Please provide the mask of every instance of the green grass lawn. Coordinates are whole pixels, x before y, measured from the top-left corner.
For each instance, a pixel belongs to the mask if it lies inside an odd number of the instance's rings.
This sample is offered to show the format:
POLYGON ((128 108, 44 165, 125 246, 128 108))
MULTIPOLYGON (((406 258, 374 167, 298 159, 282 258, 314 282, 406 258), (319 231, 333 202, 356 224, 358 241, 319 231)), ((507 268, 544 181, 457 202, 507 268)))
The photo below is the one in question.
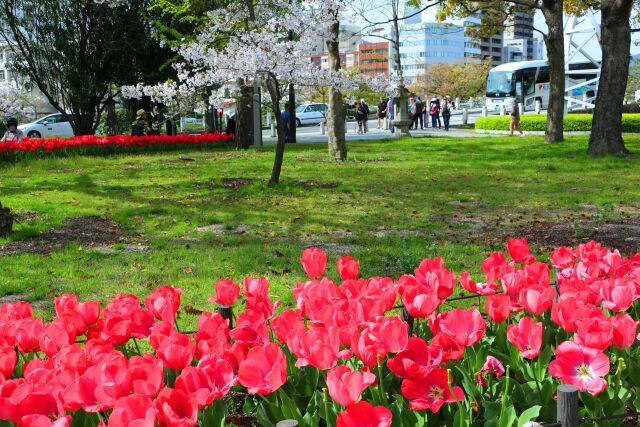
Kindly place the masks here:
MULTIPOLYGON (((0 295, 18 294, 40 304, 45 311, 56 294, 75 291, 82 298, 107 299, 123 291, 145 296, 152 288, 166 283, 183 289, 184 305, 198 309, 213 309, 207 300, 217 279, 228 277, 239 280, 248 275, 267 276, 272 284, 272 294, 283 299, 285 306, 292 303, 289 289, 305 277, 298 261, 302 249, 313 244, 323 247, 333 256, 330 274, 335 275, 335 257, 346 252, 360 259, 363 276, 388 275, 395 277, 412 270, 425 257, 443 256, 448 267, 457 273, 468 269, 479 279, 479 264, 492 250, 501 249, 507 237, 529 236, 537 253, 557 243, 576 243, 600 234, 610 242, 633 242, 627 234, 640 226, 640 156, 589 159, 586 155, 587 138, 577 136, 557 145, 545 145, 541 138, 413 139, 394 141, 351 143, 348 162, 342 165, 329 162, 324 144, 287 146, 281 186, 267 187, 273 156, 273 147, 246 151, 200 151, 128 156, 55 158, 0 165, 0 200, 21 218, 12 236, 0 240, 1 247, 62 226, 68 217, 105 216, 124 226, 125 240, 108 248, 76 243, 45 256, 27 253, 0 257, 0 295), (239 188, 223 186, 223 178, 241 178, 253 181, 239 188), (201 232, 196 229, 213 225, 214 230, 201 232)), ((634 153, 640 152, 640 137, 627 137, 628 148, 634 153)))

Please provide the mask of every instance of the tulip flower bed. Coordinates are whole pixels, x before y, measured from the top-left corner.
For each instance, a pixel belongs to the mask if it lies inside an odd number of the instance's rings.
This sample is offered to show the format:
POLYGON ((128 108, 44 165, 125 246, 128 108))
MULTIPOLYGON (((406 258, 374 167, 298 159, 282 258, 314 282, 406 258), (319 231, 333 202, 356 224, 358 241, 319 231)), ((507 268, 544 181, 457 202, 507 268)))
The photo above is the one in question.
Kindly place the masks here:
POLYGON ((146 151, 161 151, 178 149, 188 147, 199 147, 220 146, 225 142, 233 139, 233 135, 222 133, 201 133, 203 134, 170 136, 164 135, 134 136, 125 135, 107 136, 97 136, 87 135, 68 138, 31 139, 26 137, 23 141, 12 141, 0 142, 0 160, 11 161, 17 161, 27 158, 42 157, 53 154, 60 155, 101 155, 117 153, 128 153, 146 151))
MULTIPOLYGON (((476 283, 465 271, 456 276, 440 258, 423 260, 413 273, 394 280, 388 277, 358 278, 359 262, 348 256, 338 259, 339 284, 326 277, 327 254, 316 248, 304 250, 301 262, 310 279, 291 289, 298 307, 277 312, 278 302, 269 298, 269 284, 266 278, 245 278, 242 288, 231 280, 218 281, 212 301, 220 310, 201 314, 196 333, 184 333, 178 329, 181 290, 166 286, 155 290, 141 302, 134 295, 119 295, 102 308, 98 301, 80 302, 70 293, 54 299, 56 316, 50 323, 34 317, 29 303, 5 303, 0 310, 0 418, 18 426, 222 426, 229 409, 229 393, 246 395, 242 411, 256 415, 259 425, 272 426, 284 419, 294 419, 302 426, 375 427, 396 426, 521 426, 532 421, 554 422, 556 387, 565 382, 580 390, 581 416, 594 417, 639 410, 640 362, 637 343, 638 307, 634 302, 640 297, 640 253, 626 258, 592 241, 575 249, 561 247, 550 254, 550 265, 533 257, 522 238, 507 242, 509 258, 502 253, 493 253, 480 265, 486 277, 476 283), (478 298, 478 308, 453 308, 450 302, 463 289, 478 298), (399 302, 406 315, 398 316, 399 302)), ((622 420, 607 420, 597 425, 620 425, 622 420)))

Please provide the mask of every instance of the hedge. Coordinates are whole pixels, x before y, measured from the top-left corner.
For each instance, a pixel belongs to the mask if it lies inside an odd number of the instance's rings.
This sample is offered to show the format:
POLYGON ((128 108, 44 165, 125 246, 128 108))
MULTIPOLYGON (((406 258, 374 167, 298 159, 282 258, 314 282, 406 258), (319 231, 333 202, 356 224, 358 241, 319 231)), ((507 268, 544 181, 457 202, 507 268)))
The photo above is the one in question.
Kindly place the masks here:
MULTIPOLYGON (((567 132, 574 132, 578 131, 587 132, 591 130, 592 120, 592 115, 588 114, 571 114, 564 117, 564 130, 567 132)), ((510 116, 501 116, 499 117, 481 117, 476 120, 475 125, 475 129, 488 130, 509 131, 510 116)), ((525 115, 521 117, 521 128, 525 131, 546 131, 547 115, 525 115)), ((623 132, 630 133, 640 133, 640 114, 623 114, 623 132)))

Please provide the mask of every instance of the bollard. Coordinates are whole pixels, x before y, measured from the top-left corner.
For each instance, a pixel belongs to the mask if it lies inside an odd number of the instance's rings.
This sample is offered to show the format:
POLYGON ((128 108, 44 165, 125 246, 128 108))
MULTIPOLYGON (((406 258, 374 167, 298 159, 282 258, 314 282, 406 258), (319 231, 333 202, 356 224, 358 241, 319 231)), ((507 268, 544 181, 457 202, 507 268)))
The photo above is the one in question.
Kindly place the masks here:
POLYGON ((520 116, 524 115, 524 107, 523 103, 518 103, 518 108, 520 116))
POLYGON ((460 109, 460 97, 456 97, 455 100, 455 109, 458 110, 460 109))
POLYGON ((487 117, 488 115, 488 111, 486 105, 483 105, 482 110, 482 117, 487 117))
POLYGON ((266 115, 267 126, 271 126, 272 120, 272 114, 271 112, 267 112, 266 115))
POLYGON ((321 135, 325 135, 326 133, 325 123, 323 120, 320 124, 320 129, 321 135))
POLYGON ((271 124, 271 137, 275 137, 276 135, 276 131, 275 124, 273 121, 271 124))
POLYGON ((540 100, 536 100, 535 105, 535 114, 540 114, 541 110, 541 102, 540 100))
POLYGON ((389 119, 386 115, 384 121, 384 128, 385 130, 389 130, 389 119))
POLYGON ((462 123, 463 125, 467 125, 468 123, 468 109, 466 108, 464 108, 462 114, 462 123))
POLYGON ((504 104, 503 104, 499 106, 499 115, 501 116, 505 116, 506 114, 506 112, 504 104))
POLYGON ((574 386, 563 384, 557 387, 557 422, 559 423, 564 427, 578 427, 579 406, 578 389, 574 386))

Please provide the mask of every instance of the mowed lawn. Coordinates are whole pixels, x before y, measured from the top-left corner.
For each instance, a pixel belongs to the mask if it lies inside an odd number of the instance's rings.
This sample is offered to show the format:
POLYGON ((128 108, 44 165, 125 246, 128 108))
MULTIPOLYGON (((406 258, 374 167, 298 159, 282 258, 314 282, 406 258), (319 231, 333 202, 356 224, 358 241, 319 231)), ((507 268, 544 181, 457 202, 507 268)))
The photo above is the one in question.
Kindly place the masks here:
MULTIPOLYGON (((118 242, 94 243, 82 239, 47 254, 22 253, 0 256, 0 296, 15 295, 37 303, 44 312, 50 311, 53 296, 73 291, 83 298, 109 299, 121 291, 144 296, 153 288, 167 283, 183 289, 183 305, 194 311, 214 308, 207 300, 217 279, 229 277, 239 281, 246 276, 268 276, 273 296, 282 299, 285 306, 293 304, 289 290, 305 277, 298 261, 303 248, 313 245, 325 248, 331 255, 330 275, 335 276, 335 257, 348 253, 360 259, 363 276, 398 276, 415 268, 423 258, 441 256, 453 272, 469 271, 479 280, 480 263, 491 251, 502 250, 507 237, 528 236, 537 255, 554 244, 573 244, 595 237, 633 249, 640 229, 640 157, 635 153, 627 157, 590 158, 585 155, 587 139, 579 136, 557 145, 545 145, 539 137, 503 138, 432 138, 350 143, 349 161, 342 165, 329 162, 325 144, 287 146, 281 186, 266 186, 273 159, 273 147, 244 151, 199 151, 102 157, 52 158, 0 165, 0 202, 13 209, 20 219, 12 236, 0 240, 0 246, 29 250, 33 245, 19 245, 43 233, 50 240, 52 229, 63 229, 69 218, 99 216, 120 224, 118 242)), ((629 136, 626 141, 631 152, 640 153, 640 137, 629 136)))

